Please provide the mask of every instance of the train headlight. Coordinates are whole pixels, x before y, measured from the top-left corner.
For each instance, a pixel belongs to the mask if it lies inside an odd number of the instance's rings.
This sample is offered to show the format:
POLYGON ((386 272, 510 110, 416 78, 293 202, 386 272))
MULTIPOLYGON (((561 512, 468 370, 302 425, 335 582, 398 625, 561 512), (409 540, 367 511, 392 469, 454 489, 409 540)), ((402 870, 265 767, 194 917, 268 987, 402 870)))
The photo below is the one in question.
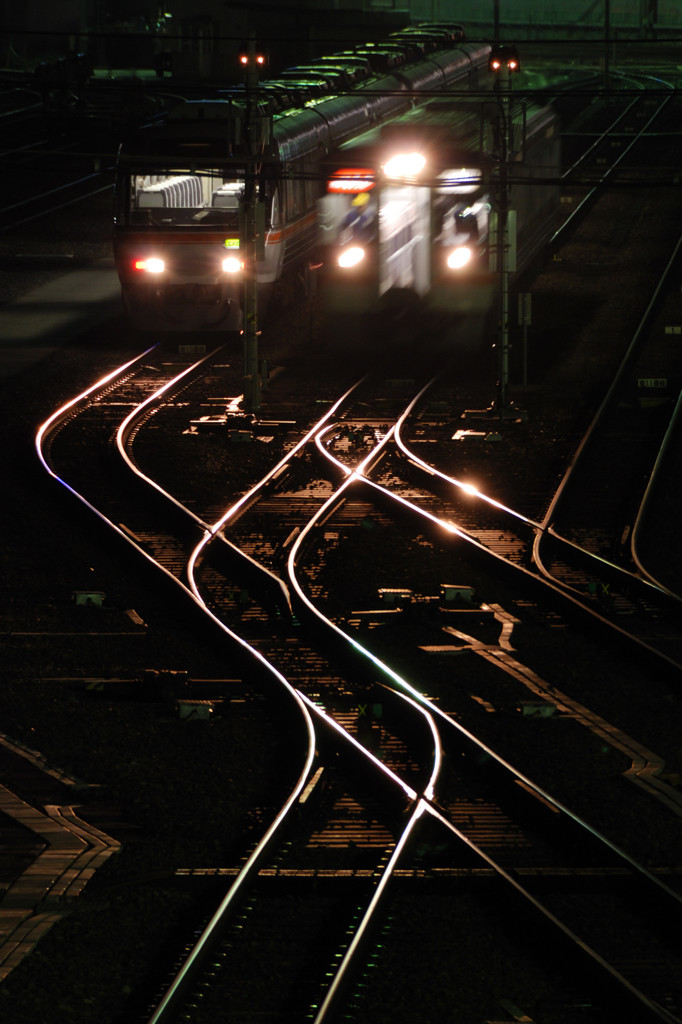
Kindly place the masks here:
POLYGON ((466 246, 459 246, 450 251, 446 260, 448 268, 452 270, 457 270, 462 268, 468 264, 472 258, 472 250, 466 246))
POLYGON ((222 265, 222 269, 225 273, 232 274, 239 273, 243 268, 243 262, 234 256, 223 258, 222 265))
POLYGON ((395 154, 381 167, 387 178, 394 179, 411 179, 419 175, 426 165, 426 159, 421 153, 417 152, 395 154))
POLYGON ((361 263, 365 256, 365 250, 359 246, 351 246, 341 252, 338 258, 338 266, 345 269, 356 266, 361 263))
POLYGON ((165 268, 165 263, 163 259, 157 258, 141 258, 133 261, 133 266, 134 270, 154 274, 160 274, 164 272, 165 268))

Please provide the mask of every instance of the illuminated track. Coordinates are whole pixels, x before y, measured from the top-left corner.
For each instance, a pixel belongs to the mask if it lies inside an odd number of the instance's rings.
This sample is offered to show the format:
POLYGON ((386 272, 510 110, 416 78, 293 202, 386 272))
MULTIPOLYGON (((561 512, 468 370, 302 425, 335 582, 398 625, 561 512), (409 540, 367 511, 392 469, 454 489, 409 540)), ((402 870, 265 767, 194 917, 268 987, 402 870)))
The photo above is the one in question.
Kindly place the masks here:
MULTIPOLYGON (((340 493, 336 493, 320 511, 307 528, 299 534, 293 544, 288 563, 291 582, 297 597, 313 615, 319 615, 314 605, 307 596, 304 588, 299 584, 297 576, 297 566, 310 532, 314 531, 319 521, 329 524, 329 514, 331 506, 338 504, 340 493)), ((423 696, 373 654, 372 650, 366 649, 365 654, 374 661, 377 668, 385 677, 389 686, 408 693, 419 702, 423 701, 423 696)), ((392 430, 386 433, 384 437, 370 453, 348 474, 347 479, 340 490, 349 489, 362 478, 371 463, 377 460, 384 445, 392 434, 392 430)), ((449 715, 443 715, 436 706, 427 701, 427 705, 436 716, 440 731, 459 728, 449 715)), ((521 782, 524 788, 557 806, 546 793, 540 794, 528 778, 521 780, 517 778, 521 782)), ((355 639, 343 633, 346 642, 356 648, 361 647, 355 639)), ((503 774, 509 772, 515 777, 515 771, 507 765, 500 764, 503 774)), ((335 631, 339 628, 325 618, 327 627, 335 631)), ((571 820, 581 828, 581 823, 570 814, 571 820)), ((466 737, 478 747, 478 742, 469 735, 466 737)), ((438 786, 434 797, 438 800, 438 786)), ((546 908, 537 908, 542 914, 546 908)), ((532 899, 526 892, 526 898, 532 899)))
MULTIPOLYGON (((313 768, 312 750, 320 741, 320 734, 314 723, 331 733, 343 751, 355 750, 372 775, 384 776, 392 790, 397 787, 402 807, 406 798, 412 809, 406 824, 394 832, 387 863, 375 862, 370 889, 360 901, 361 913, 357 923, 338 924, 342 954, 339 962, 330 948, 330 960, 337 964, 332 980, 326 986, 316 1012, 318 1020, 326 1019, 338 1004, 347 998, 352 979, 362 976, 365 964, 369 962, 368 946, 376 917, 385 915, 385 892, 396 871, 408 869, 413 855, 412 838, 422 834, 423 820, 436 821, 457 846, 468 852, 461 867, 466 868, 467 857, 472 856, 487 870, 510 886, 532 910, 571 942, 571 929, 563 924, 528 891, 512 879, 507 868, 481 849, 441 809, 441 798, 447 806, 446 791, 440 781, 440 732, 447 731, 447 744, 461 751, 462 745, 471 750, 464 759, 474 762, 484 749, 500 776, 498 784, 503 792, 510 787, 515 796, 512 805, 517 804, 518 784, 534 814, 538 806, 553 805, 556 813, 565 814, 559 804, 486 748, 469 733, 456 725, 450 717, 424 699, 421 693, 390 669, 370 650, 364 650, 327 622, 323 629, 335 633, 335 643, 350 644, 357 673, 363 662, 371 666, 371 675, 381 672, 388 722, 395 711, 387 712, 390 704, 414 706, 416 716, 427 724, 427 735, 431 734, 433 751, 430 762, 425 760, 426 774, 418 773, 418 788, 408 788, 369 751, 341 723, 334 724, 335 711, 322 717, 318 705, 329 696, 317 688, 309 695, 300 690, 297 698, 307 710, 311 723, 309 753, 298 783, 284 807, 265 832, 262 840, 238 875, 204 931, 201 939, 188 955, 185 966, 170 986, 151 1019, 162 1020, 179 998, 185 996, 190 977, 201 971, 206 956, 215 954, 214 935, 225 927, 225 922, 241 903, 245 890, 262 883, 262 870, 273 853, 272 843, 277 830, 297 807, 313 768), (399 696, 391 697, 392 690, 399 696), (357 654, 363 655, 358 663, 357 654)), ((237 518, 238 512, 252 506, 255 493, 249 492, 211 528, 203 524, 203 538, 199 539, 188 559, 188 578, 193 600, 211 616, 217 626, 240 644, 245 642, 242 635, 238 636, 209 607, 209 603, 202 593, 203 585, 197 582, 208 559, 208 549, 217 544, 222 547, 225 541, 220 535, 226 524, 237 518)), ((292 545, 288 560, 290 575, 288 583, 308 611, 312 610, 298 582, 298 561, 308 537, 328 514, 332 505, 342 502, 352 486, 367 487, 362 475, 381 454, 393 431, 389 429, 353 472, 349 473, 330 499, 298 534, 292 545)), ((630 983, 622 979, 619 971, 604 961, 600 955, 590 950, 587 958, 609 977, 619 990, 637 1003, 643 1019, 673 1020, 669 1015, 663 1015, 630 983)), ((160 385, 157 381, 145 401, 136 403, 136 412, 126 417, 118 429, 119 451, 125 451, 127 435, 135 418, 146 415, 150 403, 161 398, 166 391, 179 386, 183 373, 160 385)), ((663 893, 663 886, 626 857, 623 861, 627 874, 663 893)), ((52 426, 58 418, 57 414, 40 432, 38 446, 40 453, 44 449, 52 426)), ((327 429, 327 422, 320 422, 307 437, 307 444, 327 429)), ((158 564, 158 557, 148 555, 148 540, 142 546, 133 541, 146 559, 158 564)), ((139 530, 115 528, 129 541, 139 530)), ((352 700, 356 701, 367 692, 366 684, 358 691, 350 691, 352 700)), ((49 438, 50 462, 55 456, 57 438, 49 438)), ((565 818, 581 831, 586 828, 572 814, 565 818)), ((275 475, 279 480, 281 465, 268 474, 264 488, 275 475)), ((162 570, 178 584, 178 574, 164 565, 162 570)), ((415 726, 410 723, 406 733, 414 744, 415 726)), ((62 416, 75 414, 72 403, 62 416)), ((538 851, 535 855, 544 864, 546 855, 538 851)), ((596 834, 587 828, 590 843, 596 834)), ((610 856, 617 851, 607 843, 610 856)), ((178 512, 182 512, 175 502, 170 502, 178 512)), ((69 489, 83 500, 74 487, 69 489)), ((194 523, 201 530, 202 523, 194 523)), ((154 482, 145 480, 147 486, 154 482)), ((271 578, 271 569, 266 576, 271 578)))
MULTIPOLYGON (((291 581, 298 597, 306 600, 296 578, 296 573, 292 568, 297 561, 299 547, 305 543, 306 534, 321 521, 327 525, 331 523, 330 516, 332 508, 348 497, 343 493, 346 489, 345 482, 312 519, 310 524, 299 532, 293 543, 289 561, 291 581)), ((351 971, 351 962, 361 942, 361 937, 359 933, 357 938, 352 942, 345 953, 339 972, 319 1010, 319 1015, 316 1019, 322 1020, 333 1004, 337 991, 343 988, 346 971, 351 971)), ((362 472, 367 469, 368 464, 378 458, 385 443, 389 439, 392 431, 388 430, 380 442, 369 454, 363 464, 359 465, 354 473, 349 473, 347 483, 362 481, 362 472)), ((419 694, 400 680, 378 660, 368 649, 364 653, 374 665, 387 673, 392 687, 397 683, 408 690, 412 698, 419 698, 419 694)), ((526 893, 526 897, 535 907, 535 900, 526 893)), ((335 630, 334 626, 327 621, 325 628, 335 630)), ((523 784, 533 789, 532 784, 523 779, 523 784)), ((364 920, 369 924, 370 907, 364 920)), ((347 636, 345 641, 354 644, 347 636)), ((612 969, 606 967, 607 973, 612 969)), ((646 774, 642 769, 642 777, 646 774)), ((489 867, 491 862, 486 859, 489 867)))
MULTIPOLYGON (((544 682, 511 656, 512 645, 502 640, 492 655, 490 647, 459 629, 445 626, 447 631, 461 641, 465 650, 467 645, 490 659, 493 664, 524 680, 533 694, 552 703, 557 702, 571 708, 571 712, 598 735, 615 737, 614 733, 603 720, 544 682)), ((632 767, 627 774, 640 785, 651 785, 657 797, 678 814, 682 812, 682 801, 676 791, 657 777, 663 766, 661 759, 647 751, 625 735, 618 742, 625 755, 632 758, 632 767)), ((431 511, 427 511, 418 503, 371 481, 366 476, 368 465, 359 466, 354 472, 328 453, 337 466, 344 469, 350 480, 362 479, 384 499, 384 506, 392 502, 397 509, 411 511, 416 518, 423 517, 442 530, 445 537, 449 534, 464 539, 477 551, 488 551, 475 537, 454 525, 452 519, 440 519, 431 511)), ((400 435, 404 421, 424 395, 423 390, 408 407, 397 422, 394 430, 396 441, 407 458, 414 458, 402 442, 400 435)), ((470 490, 466 484, 452 479, 423 463, 424 469, 452 486, 470 490)), ((492 609, 495 618, 509 626, 510 632, 518 620, 496 607, 492 609)), ((498 503, 478 494, 481 501, 500 507, 498 503)), ((321 434, 317 439, 322 451, 327 451, 322 442, 324 438, 321 434)), ((393 431, 388 431, 381 444, 389 441, 393 431)), ((503 509, 508 515, 520 517, 510 509, 503 509)), ((540 529, 539 524, 528 522, 529 527, 540 529)), ((499 553, 493 557, 505 561, 499 553)), ((335 432, 333 426, 324 433, 335 432)), ((380 618, 381 611, 375 615, 380 618)))

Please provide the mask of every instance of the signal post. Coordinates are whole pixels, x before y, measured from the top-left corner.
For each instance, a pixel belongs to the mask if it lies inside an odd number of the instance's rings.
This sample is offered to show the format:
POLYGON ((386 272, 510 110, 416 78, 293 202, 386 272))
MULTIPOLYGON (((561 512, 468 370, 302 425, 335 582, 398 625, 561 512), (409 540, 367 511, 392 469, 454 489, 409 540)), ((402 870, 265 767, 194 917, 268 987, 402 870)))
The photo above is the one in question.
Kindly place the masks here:
POLYGON ((258 258, 264 256, 264 217, 263 202, 258 193, 258 181, 262 163, 262 150, 264 142, 264 120, 260 114, 258 103, 258 70, 265 65, 265 56, 257 51, 253 36, 246 46, 242 47, 239 58, 245 72, 246 115, 244 129, 246 139, 247 161, 245 172, 244 196, 240 208, 240 239, 244 248, 243 291, 243 327, 244 407, 246 412, 259 413, 261 406, 261 384, 258 343, 258 287, 257 266, 258 258))
POLYGON ((497 77, 495 92, 498 102, 501 126, 499 165, 499 182, 496 199, 497 208, 494 229, 494 244, 491 249, 491 270, 496 270, 499 276, 498 377, 496 395, 491 411, 498 415, 500 419, 509 418, 519 419, 522 415, 509 400, 509 320, 510 274, 515 270, 516 250, 515 232, 516 228, 516 211, 509 207, 509 159, 512 146, 512 75, 520 70, 520 62, 515 47, 506 45, 494 46, 489 61, 489 68, 497 77))

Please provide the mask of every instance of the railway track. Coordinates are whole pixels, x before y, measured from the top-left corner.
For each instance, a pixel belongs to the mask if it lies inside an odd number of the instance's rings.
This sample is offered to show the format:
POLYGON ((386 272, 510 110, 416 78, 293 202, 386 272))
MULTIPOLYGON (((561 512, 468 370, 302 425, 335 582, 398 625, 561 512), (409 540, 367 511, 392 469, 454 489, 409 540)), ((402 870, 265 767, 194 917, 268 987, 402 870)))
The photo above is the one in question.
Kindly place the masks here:
POLYGON ((3 114, 6 131, 0 156, 7 186, 0 211, 0 230, 5 233, 41 219, 54 212, 87 200, 103 191, 110 191, 113 186, 113 166, 114 152, 106 147, 112 144, 86 136, 80 138, 50 137, 41 111, 36 109, 34 104, 23 116, 19 110, 3 114), (51 168, 48 176, 45 172, 46 167, 51 168))
POLYGON ((4 233, 45 218, 50 214, 93 199, 103 193, 112 193, 116 150, 122 134, 132 126, 179 101, 178 96, 146 90, 139 79, 121 83, 104 79, 92 79, 87 85, 64 82, 43 87, 35 83, 6 90, 0 105, 0 120, 6 130, 0 157, 7 186, 4 205, 0 209, 0 230, 4 233))
MULTIPOLYGON (((242 616, 239 631, 240 642, 266 652, 268 663, 273 664, 278 677, 289 684, 292 694, 303 700, 301 711, 304 720, 309 715, 312 721, 320 718, 319 704, 324 703, 323 723, 345 751, 349 744, 352 755, 369 758, 371 774, 377 773, 380 779, 394 779, 390 785, 399 787, 399 810, 404 816, 406 796, 412 803, 409 831, 402 831, 393 824, 392 844, 381 846, 383 857, 371 871, 377 891, 386 889, 392 872, 401 862, 402 851, 417 822, 427 811, 439 820, 446 832, 454 828, 470 854, 473 849, 488 867, 493 862, 496 880, 502 878, 544 921, 549 922, 582 953, 585 943, 572 938, 572 928, 554 921, 554 915, 531 893, 508 876, 508 866, 489 855, 484 846, 479 848, 461 827, 454 826, 447 813, 448 801, 447 791, 440 793, 435 781, 440 778, 441 746, 440 732, 445 727, 448 731, 447 745, 455 744, 448 760, 455 763, 462 758, 461 742, 463 737, 474 745, 468 756, 475 765, 484 751, 490 757, 490 750, 456 726, 450 716, 441 711, 437 713, 439 727, 434 729, 431 702, 426 700, 426 708, 415 708, 419 718, 433 721, 426 733, 437 741, 431 756, 431 767, 412 769, 413 778, 409 766, 412 761, 418 764, 420 759, 406 753, 396 739, 402 729, 389 726, 390 716, 384 710, 384 705, 397 698, 391 693, 397 678, 391 670, 386 674, 392 685, 383 691, 382 720, 378 735, 372 736, 378 730, 362 720, 367 717, 366 712, 360 713, 360 707, 376 707, 380 702, 368 687, 372 685, 371 676, 380 665, 370 651, 367 663, 356 663, 357 657, 351 659, 355 666, 350 677, 333 676, 329 669, 321 671, 320 658, 295 636, 285 635, 273 643, 270 629, 263 638, 264 623, 273 617, 266 611, 252 616, 242 616), (397 762, 396 768, 389 771, 382 758, 370 753, 374 745, 383 754, 397 762), (358 697, 358 672, 371 673, 362 686, 358 697), (406 772, 410 781, 399 783, 394 781, 406 772), (305 692, 312 679, 315 683, 312 693, 305 692), (348 702, 356 705, 350 712, 348 702), (458 737, 453 741, 450 731, 458 737), (358 743, 358 735, 365 741, 358 743)), ((265 834, 230 889, 220 914, 216 913, 203 932, 198 944, 190 951, 182 968, 153 1013, 151 1020, 172 1019, 178 1008, 178 1002, 189 998, 194 1006, 195 995, 186 996, 186 990, 190 984, 193 994, 196 975, 203 977, 203 964, 210 951, 211 960, 235 959, 220 944, 216 948, 214 934, 228 926, 223 923, 228 910, 233 914, 244 898, 242 892, 254 893, 253 878, 261 879, 261 872, 280 859, 273 849, 275 832, 289 827, 293 809, 299 804, 306 785, 311 781, 314 767, 320 767, 313 759, 313 751, 320 746, 317 730, 313 728, 314 743, 311 736, 308 742, 307 766, 301 773, 275 824, 263 823, 265 834)), ((318 971, 314 972, 315 981, 303 981, 300 993, 293 979, 301 977, 302 967, 287 959, 280 973, 288 995, 285 999, 280 991, 274 997, 276 1006, 293 1005, 301 1013, 306 1002, 314 1013, 313 1019, 324 1020, 339 999, 346 1000, 346 975, 356 977, 363 974, 375 955, 373 943, 368 944, 360 937, 371 932, 370 925, 377 915, 385 913, 383 901, 365 893, 362 923, 354 933, 352 922, 345 920, 340 923, 340 934, 353 936, 341 958, 321 1004, 314 1002, 313 990, 323 986, 318 971)), ((190 386, 190 379, 198 368, 194 366, 159 386, 159 367, 150 368, 145 362, 140 379, 128 366, 121 376, 127 388, 129 381, 135 381, 136 398, 131 402, 120 385, 107 381, 86 398, 88 414, 97 420, 96 434, 99 446, 110 443, 113 424, 132 403, 136 409, 136 421, 141 414, 147 417, 149 405, 172 389, 177 392, 181 386, 184 398, 190 386)), ((224 596, 226 588, 235 590, 234 581, 229 579, 216 587, 213 575, 222 559, 218 558, 208 574, 203 571, 207 558, 205 548, 212 547, 221 529, 234 517, 228 514, 220 524, 205 532, 203 541, 197 536, 193 544, 197 545, 189 563, 189 584, 200 604, 208 609, 214 619, 225 618, 224 624, 232 635, 234 630, 234 611, 232 607, 220 607, 220 598, 224 596), (210 598, 201 593, 208 584, 210 598)), ((498 855, 509 846, 512 852, 511 863, 515 865, 524 842, 518 825, 510 826, 508 813, 486 800, 477 787, 482 784, 478 779, 466 805, 469 824, 473 823, 473 836, 481 837, 481 816, 498 822, 491 841, 498 855), (481 805, 481 800, 488 805, 486 811, 481 805)), ((176 580, 184 579, 182 565, 188 561, 187 545, 169 543, 165 535, 159 545, 158 526, 154 528, 154 539, 148 534, 141 534, 139 526, 122 528, 119 521, 118 529, 137 545, 156 564, 176 580)), ((592 964, 615 985, 615 1002, 634 1000, 645 1016, 650 1014, 652 1019, 673 1019, 658 1004, 671 998, 667 992, 657 993, 653 1001, 633 984, 621 975, 620 971, 601 954, 590 950, 588 956, 592 964)), ((554 813, 577 826, 579 832, 592 832, 530 782, 495 756, 492 760, 507 780, 500 785, 504 791, 512 780, 512 790, 516 796, 515 786, 522 782, 520 790, 532 805, 552 803, 554 813)), ((319 955, 319 917, 317 927, 314 922, 319 911, 319 903, 314 889, 310 910, 302 910, 300 897, 297 906, 297 934, 309 937, 303 944, 305 964, 309 964, 311 936, 316 936, 314 946, 319 955)), ((298 504, 294 514, 304 519, 291 531, 292 519, 285 523, 283 533, 297 533, 288 557, 290 572, 297 561, 305 534, 320 515, 320 507, 311 518, 309 500, 298 504)), ((358 845, 348 828, 348 820, 339 817, 335 804, 330 811, 330 824, 317 827, 317 833, 325 834, 324 849, 334 848, 334 842, 330 840, 329 829, 339 837, 335 844, 346 851, 358 845), (345 826, 338 828, 339 819, 345 826)), ((675 914, 676 895, 665 884, 625 856, 623 862, 640 884, 644 878, 666 902, 672 901, 672 909, 665 912, 675 914)), ((78 469, 80 481, 68 485, 79 493, 83 490, 93 492, 93 476, 91 467, 85 462, 82 444, 77 447, 77 460, 68 472, 69 477, 78 469)), ((257 534, 272 537, 272 530, 261 521, 267 514, 251 496, 236 503, 241 513, 238 522, 246 521, 256 508, 259 514, 257 534)), ((369 429, 369 434, 377 443, 362 460, 363 465, 371 464, 382 450, 392 431, 375 427, 369 429)), ((124 451, 131 437, 136 436, 140 427, 131 428, 133 417, 128 415, 118 426, 119 451, 124 451)), ((300 851, 305 850, 309 859, 314 848, 309 837, 301 840, 301 812, 299 807, 296 822, 300 845, 299 857, 285 844, 287 859, 300 862, 300 851)), ((268 913, 262 909, 263 901, 251 895, 255 902, 247 921, 240 918, 240 935, 249 934, 252 927, 257 928, 258 913, 268 913)), ((221 984, 226 981, 229 987, 234 985, 234 976, 228 971, 211 982, 210 999, 201 1002, 210 1008, 212 999, 220 999, 221 984)), ((461 796, 463 780, 457 777, 452 784, 457 797, 453 798, 454 818, 461 823, 463 815, 461 796)), ((63 427, 55 438, 50 439, 48 448, 50 463, 61 462, 57 445, 63 444, 63 427)), ((331 965, 337 956, 338 937, 336 933, 323 959, 331 965)), ((530 858, 536 868, 548 869, 547 853, 537 852, 530 858)), ((74 420, 75 407, 69 406, 52 424, 70 419, 72 427, 80 418, 74 420)), ((257 942, 266 942, 262 956, 267 954, 273 939, 271 930, 267 939, 250 938, 247 948, 253 949, 257 942)), ((416 733, 414 722, 402 726, 403 744, 407 736, 413 746, 416 733)), ((423 695, 410 685, 406 690, 409 704, 423 702, 423 695)), ((353 796, 351 806, 364 808, 360 815, 368 815, 368 798, 353 796)), ((356 501, 354 509, 360 523, 367 519, 367 505, 356 501)), ((600 837, 596 846, 602 845, 610 860, 614 850, 612 844, 600 837)), ((561 844, 556 851, 557 864, 566 865, 561 844)), ((40 446, 44 451, 49 432, 49 427, 41 433, 40 446)), ((333 524, 323 503, 321 507, 326 520, 325 526, 330 528, 333 524)), ((318 432, 326 430, 328 417, 313 429, 318 432)), ((280 476, 277 469, 274 474, 279 488, 287 475, 280 476)), ((248 989, 242 965, 240 972, 243 985, 248 989)), ((267 574, 273 574, 273 564, 266 566, 267 574)), ((342 798, 348 811, 348 792, 342 798)), ((178 512, 177 502, 170 500, 169 504, 178 512)), ((292 459, 290 452, 285 457, 287 467, 292 459)), ((348 772, 347 757, 340 762, 348 772)), ((282 490, 285 505, 290 495, 282 490)), ((252 1008, 256 1005, 254 994, 249 1002, 252 1008)), ((338 495, 333 494, 328 501, 338 501, 338 495)), ((59 474, 64 480, 68 475, 61 469, 59 474)), ((401 704, 405 699, 405 693, 397 697, 401 704)), ((287 548, 285 543, 279 542, 274 546, 287 548)), ((484 780, 484 794, 490 781, 484 780)), ((201 1010, 192 1010, 201 1019, 201 1010)), ((375 808, 371 813, 376 817, 379 811, 375 808)), ((363 907, 363 898, 358 896, 359 904, 363 907)), ((345 480, 338 490, 345 490, 345 480)), ((547 841, 543 836, 541 851, 547 841)), ((325 627, 334 631, 333 623, 325 627)), ((121 500, 114 497, 115 506, 121 500)), ((270 579, 270 587, 277 588, 270 579)), ((295 585, 295 574, 290 585, 295 585)), ((116 508, 117 519, 121 509, 116 508)), ((267 600, 260 605, 267 607, 267 600)), ((324 768, 329 772, 329 763, 324 768)))

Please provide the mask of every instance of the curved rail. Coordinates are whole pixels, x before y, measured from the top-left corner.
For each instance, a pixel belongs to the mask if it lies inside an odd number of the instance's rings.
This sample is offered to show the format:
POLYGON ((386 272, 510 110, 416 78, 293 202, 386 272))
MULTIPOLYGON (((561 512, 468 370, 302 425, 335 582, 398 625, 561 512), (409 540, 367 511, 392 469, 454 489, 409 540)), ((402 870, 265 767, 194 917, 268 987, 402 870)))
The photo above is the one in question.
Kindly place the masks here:
MULTIPOLYGON (((589 446, 596 435, 622 384, 623 379, 635 356, 645 331, 650 324, 661 294, 675 267, 682 247, 682 234, 675 245, 655 290, 634 332, 618 368, 575 453, 571 463, 563 477, 548 507, 536 536, 533 549, 533 560, 544 577, 549 577, 550 574, 543 562, 540 548, 544 534, 550 534, 559 537, 552 524, 558 509, 572 481, 575 472, 589 446)), ((659 591, 666 590, 658 585, 645 571, 638 578, 645 584, 659 591)), ((622 574, 628 571, 599 556, 598 561, 602 562, 612 570, 622 574)), ((671 597, 679 599, 676 594, 668 593, 671 597)), ((592 554, 579 549, 586 555, 592 554)))
MULTIPOLYGON (((122 530, 52 469, 44 448, 51 431, 83 402, 127 372, 153 350, 154 346, 102 378, 59 409, 39 428, 36 438, 36 451, 45 470, 121 538, 184 592, 218 627, 230 640, 245 649, 290 694, 302 717, 308 738, 303 767, 287 798, 221 902, 187 960, 156 1008, 150 1022, 160 1021, 176 1005, 204 951, 209 947, 220 922, 236 899, 246 881, 262 861, 292 806, 298 798, 309 779, 315 756, 316 740, 313 722, 306 704, 283 676, 257 651, 208 611, 202 600, 122 530)), ((196 364, 164 385, 147 401, 154 401, 196 368, 196 364)), ((130 416, 141 415, 146 408, 146 402, 130 416)), ((126 429, 131 421, 128 416, 126 423, 126 429)), ((173 501, 171 495, 163 495, 173 501)))
POLYGON ((648 579, 662 591, 677 600, 682 602, 682 594, 678 591, 674 591, 661 582, 644 566, 643 561, 639 554, 639 549, 641 538, 654 491, 660 486, 660 481, 665 460, 673 442, 674 432, 679 429, 679 425, 682 420, 682 391, 678 398, 655 463, 645 489, 636 517, 630 539, 630 546, 631 556, 638 570, 642 576, 648 579))
MULTIPOLYGON (((540 798, 546 801, 581 830, 590 835, 614 853, 636 874, 667 895, 677 905, 682 907, 682 898, 594 828, 526 777, 426 698, 409 683, 372 652, 346 633, 334 622, 323 616, 306 594, 297 577, 297 564, 302 558, 303 549, 312 531, 328 518, 330 511, 357 480, 363 478, 368 467, 374 461, 392 433, 392 428, 373 451, 366 455, 355 470, 349 471, 346 480, 294 541, 288 560, 287 569, 293 592, 299 602, 329 630, 342 638, 352 648, 365 654, 386 679, 387 685, 409 695, 419 705, 428 707, 441 727, 457 732, 493 761, 502 772, 509 775, 540 798)), ((542 915, 581 947, 588 957, 629 993, 655 1019, 673 1021, 674 1017, 658 1007, 586 944, 580 940, 514 879, 512 885, 542 915)), ((476 848, 478 853, 504 878, 510 880, 507 872, 490 857, 476 848)), ((388 498, 394 497, 390 491, 375 485, 388 498)), ((331 993, 324 1005, 325 1011, 330 1008, 332 997, 331 993)), ((465 837, 460 835, 472 849, 476 845, 465 837)), ((321 1023, 324 1018, 320 1016, 314 1024, 321 1023)))
MULTIPOLYGON (((175 1008, 203 957, 210 949, 224 917, 235 902, 247 880, 252 877, 296 799, 309 778, 314 756, 315 734, 311 708, 299 691, 293 691, 305 710, 309 741, 306 763, 297 784, 235 882, 224 898, 182 969, 177 975, 155 1011, 150 1024, 156 1024, 175 1008)), ((438 731, 443 728, 451 729, 492 760, 504 774, 509 776, 552 804, 581 828, 587 831, 628 863, 630 869, 661 889, 668 890, 634 861, 622 853, 615 844, 610 843, 515 769, 423 697, 417 690, 391 670, 371 652, 365 649, 327 619, 325 627, 335 629, 353 649, 361 653, 379 671, 390 687, 405 696, 431 723, 435 749, 439 750, 438 731)), ((384 890, 411 834, 427 808, 436 800, 439 759, 438 754, 432 767, 430 779, 422 795, 412 792, 411 798, 418 801, 411 811, 409 822, 404 829, 363 918, 362 926, 358 928, 317 1018, 320 1022, 331 1014, 363 940, 363 936, 379 907, 384 890)), ((396 430, 394 425, 353 470, 344 469, 346 479, 295 540, 287 563, 290 581, 298 600, 307 603, 296 577, 296 565, 302 545, 309 531, 325 519, 332 508, 346 497, 351 487, 358 483, 368 484, 387 498, 391 493, 366 478, 376 463, 396 430)), ((228 629, 208 606, 195 579, 196 569, 202 553, 224 524, 240 509, 246 507, 254 496, 255 488, 237 502, 204 536, 192 553, 188 567, 192 600, 232 639, 244 644, 244 640, 228 629)), ((329 429, 327 421, 339 404, 306 437, 306 441, 329 429)), ((633 998, 640 1000, 643 1008, 650 1010, 649 1000, 633 989, 633 998)), ((267 477, 286 466, 290 453, 267 477)), ((538 902, 520 886, 524 896, 535 906, 538 902)), ((673 1020, 668 1016, 658 1016, 662 1020, 673 1020)), ((277 679, 288 686, 287 679, 277 679)), ((444 524, 452 533, 452 525, 444 524)), ((274 670, 263 660, 269 671, 274 670)))

